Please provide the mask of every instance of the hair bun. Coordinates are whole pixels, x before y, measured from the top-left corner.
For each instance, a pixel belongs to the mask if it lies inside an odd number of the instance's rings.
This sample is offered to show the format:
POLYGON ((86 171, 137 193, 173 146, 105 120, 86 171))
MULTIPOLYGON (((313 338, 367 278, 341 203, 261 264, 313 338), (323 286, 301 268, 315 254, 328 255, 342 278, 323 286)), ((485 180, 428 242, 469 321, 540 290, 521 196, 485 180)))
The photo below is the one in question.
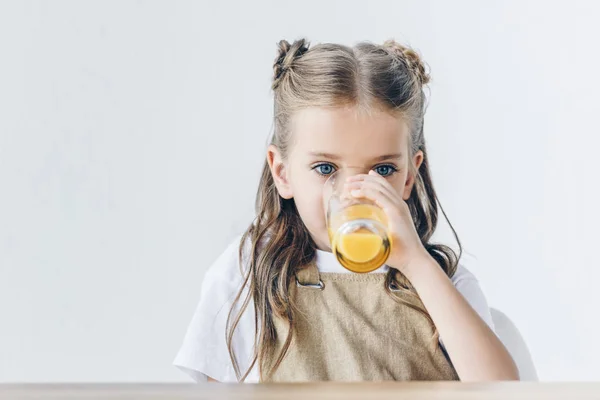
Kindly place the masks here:
POLYGON ((395 40, 391 39, 384 42, 383 47, 394 56, 404 62, 408 68, 415 76, 422 85, 424 85, 430 82, 430 74, 425 70, 425 65, 418 53, 410 47, 404 46, 398 43, 395 40))
POLYGON ((274 69, 273 84, 273 90, 277 87, 286 74, 292 67, 294 61, 309 50, 309 43, 303 38, 293 42, 292 44, 285 40, 281 40, 278 44, 278 54, 274 62, 273 69, 274 69))

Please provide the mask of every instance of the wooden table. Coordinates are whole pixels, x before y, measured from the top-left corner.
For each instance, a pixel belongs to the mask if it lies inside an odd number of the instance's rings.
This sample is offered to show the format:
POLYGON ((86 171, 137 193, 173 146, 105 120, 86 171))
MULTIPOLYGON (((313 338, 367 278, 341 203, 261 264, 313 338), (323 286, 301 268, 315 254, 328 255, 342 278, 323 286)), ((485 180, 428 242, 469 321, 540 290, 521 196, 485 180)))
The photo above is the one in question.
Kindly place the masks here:
POLYGON ((171 400, 186 399, 263 399, 306 400, 337 399, 341 400, 364 399, 386 400, 391 399, 413 399, 459 400, 480 399, 487 400, 554 399, 589 399, 600 400, 600 383, 522 383, 514 382, 481 384, 438 382, 431 383, 421 382, 386 382, 382 383, 344 383, 276 384, 265 385, 245 384, 236 385, 226 384, 6 384, 0 385, 0 399, 25 399, 124 399, 167 399, 171 400))

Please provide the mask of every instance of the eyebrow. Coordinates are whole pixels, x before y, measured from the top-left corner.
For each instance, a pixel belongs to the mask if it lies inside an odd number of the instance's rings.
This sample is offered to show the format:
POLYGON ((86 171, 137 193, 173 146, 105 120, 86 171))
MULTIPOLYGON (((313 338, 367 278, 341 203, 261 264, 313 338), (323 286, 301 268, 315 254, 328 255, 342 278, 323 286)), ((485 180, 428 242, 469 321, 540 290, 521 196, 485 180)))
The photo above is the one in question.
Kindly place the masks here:
MULTIPOLYGON (((310 155, 312 156, 326 158, 334 160, 339 160, 341 157, 337 155, 329 153, 319 152, 311 152, 310 155)), ((380 161, 394 159, 401 159, 403 154, 399 153, 392 153, 394 154, 389 154, 381 156, 375 158, 374 161, 380 161)))

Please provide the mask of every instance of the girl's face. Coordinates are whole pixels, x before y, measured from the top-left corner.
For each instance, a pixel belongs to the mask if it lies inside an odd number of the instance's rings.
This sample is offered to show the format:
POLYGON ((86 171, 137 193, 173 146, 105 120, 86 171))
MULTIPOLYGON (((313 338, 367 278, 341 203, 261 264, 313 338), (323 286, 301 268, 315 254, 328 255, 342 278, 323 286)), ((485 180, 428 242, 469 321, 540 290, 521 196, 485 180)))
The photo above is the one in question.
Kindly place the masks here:
POLYGON ((326 180, 334 172, 341 171, 340 175, 347 176, 367 173, 372 170, 385 177, 399 195, 405 200, 409 198, 414 182, 414 176, 409 170, 409 162, 418 170, 424 156, 420 151, 411 158, 408 145, 409 131, 407 124, 401 119, 383 111, 375 111, 368 115, 353 107, 328 109, 314 108, 304 109, 293 116, 291 123, 292 138, 287 159, 283 160, 279 151, 274 145, 268 148, 268 160, 279 194, 286 199, 294 199, 301 218, 319 249, 324 250, 329 248, 325 211, 323 204, 323 191, 326 180))

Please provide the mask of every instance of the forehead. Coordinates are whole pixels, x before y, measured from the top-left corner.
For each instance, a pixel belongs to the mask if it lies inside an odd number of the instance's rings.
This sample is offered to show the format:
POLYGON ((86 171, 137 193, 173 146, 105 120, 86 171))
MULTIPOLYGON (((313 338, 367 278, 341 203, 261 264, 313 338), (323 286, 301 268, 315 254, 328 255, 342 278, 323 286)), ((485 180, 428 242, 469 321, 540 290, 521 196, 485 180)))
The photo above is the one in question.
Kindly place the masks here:
POLYGON ((291 122, 291 129, 293 137, 292 152, 299 154, 322 153, 334 154, 345 159, 364 160, 376 158, 386 154, 397 153, 405 153, 408 145, 408 127, 402 118, 383 111, 374 110, 368 113, 361 111, 354 107, 345 107, 343 108, 309 108, 301 110, 294 115, 291 122))

